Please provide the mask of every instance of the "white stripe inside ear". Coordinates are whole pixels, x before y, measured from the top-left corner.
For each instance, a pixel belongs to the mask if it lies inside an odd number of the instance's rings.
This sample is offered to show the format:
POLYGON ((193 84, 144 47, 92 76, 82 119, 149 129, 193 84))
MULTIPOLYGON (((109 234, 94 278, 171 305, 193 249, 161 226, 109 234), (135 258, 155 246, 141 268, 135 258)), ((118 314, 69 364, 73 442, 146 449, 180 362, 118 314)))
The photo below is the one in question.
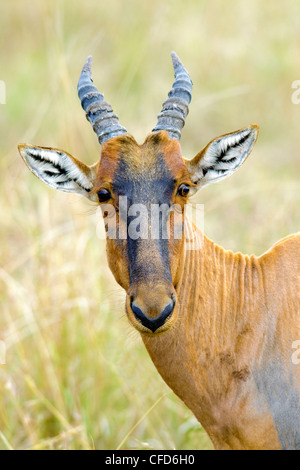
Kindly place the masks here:
POLYGON ((54 188, 62 191, 78 193, 87 196, 87 193, 93 189, 93 185, 91 181, 88 172, 89 167, 87 167, 79 162, 78 167, 75 162, 75 158, 60 150, 22 145, 20 148, 20 152, 31 171, 43 181, 47 184, 54 188), (87 168, 86 174, 81 168, 87 168))

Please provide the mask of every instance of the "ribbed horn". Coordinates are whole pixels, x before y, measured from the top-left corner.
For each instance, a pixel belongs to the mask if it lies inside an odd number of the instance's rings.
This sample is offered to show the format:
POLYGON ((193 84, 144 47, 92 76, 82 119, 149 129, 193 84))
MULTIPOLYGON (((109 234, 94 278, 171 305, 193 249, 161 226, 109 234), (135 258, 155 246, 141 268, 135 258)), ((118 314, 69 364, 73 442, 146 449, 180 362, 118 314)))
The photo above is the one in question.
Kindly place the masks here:
POLYGON ((175 77, 175 81, 168 95, 168 99, 164 101, 162 111, 158 116, 158 120, 157 124, 152 131, 155 132, 163 130, 167 131, 170 137, 180 140, 181 135, 181 131, 185 123, 185 120, 189 110, 188 106, 192 97, 192 88, 193 84, 189 75, 176 53, 172 52, 171 54, 175 77))
POLYGON ((86 117, 90 122, 96 134, 101 145, 106 141, 114 137, 127 133, 127 130, 119 124, 118 116, 114 113, 110 104, 104 100, 104 96, 97 89, 93 84, 91 73, 92 63, 92 57, 89 56, 84 65, 77 85, 78 94, 82 107, 86 113, 86 117))

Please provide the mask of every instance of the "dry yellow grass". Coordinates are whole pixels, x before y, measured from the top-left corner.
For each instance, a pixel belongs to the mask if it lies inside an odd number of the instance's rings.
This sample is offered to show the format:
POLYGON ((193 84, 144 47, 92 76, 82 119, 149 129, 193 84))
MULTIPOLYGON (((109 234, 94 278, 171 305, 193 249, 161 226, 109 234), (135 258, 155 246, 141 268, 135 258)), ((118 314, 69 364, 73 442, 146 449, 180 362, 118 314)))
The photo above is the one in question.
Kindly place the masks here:
POLYGON ((24 142, 61 147, 90 164, 98 158, 99 150, 96 138, 86 121, 76 94, 76 84, 81 67, 87 55, 94 55, 94 79, 120 117, 121 122, 140 142, 151 129, 172 82, 170 51, 175 50, 183 60, 194 82, 194 97, 182 140, 185 156, 193 156, 213 137, 256 122, 261 126, 260 136, 251 157, 232 179, 206 189, 196 199, 205 204, 205 233, 226 248, 259 254, 281 237, 299 230, 300 176, 299 142, 300 107, 291 103, 291 83, 300 77, 298 46, 300 41, 298 22, 300 5, 294 0, 267 2, 235 0, 143 2, 136 0, 73 2, 69 1, 15 0, 1 6, 1 35, 0 79, 6 82, 6 105, 0 105, 1 152, 0 157, 0 339, 7 345, 6 364, 0 366, 0 448, 75 449, 158 448, 211 448, 210 442, 201 427, 161 380, 146 354, 137 333, 131 330, 123 313, 123 293, 116 285, 107 267, 104 244, 96 236, 95 207, 85 202, 48 189, 28 172, 17 152, 17 143, 24 142))

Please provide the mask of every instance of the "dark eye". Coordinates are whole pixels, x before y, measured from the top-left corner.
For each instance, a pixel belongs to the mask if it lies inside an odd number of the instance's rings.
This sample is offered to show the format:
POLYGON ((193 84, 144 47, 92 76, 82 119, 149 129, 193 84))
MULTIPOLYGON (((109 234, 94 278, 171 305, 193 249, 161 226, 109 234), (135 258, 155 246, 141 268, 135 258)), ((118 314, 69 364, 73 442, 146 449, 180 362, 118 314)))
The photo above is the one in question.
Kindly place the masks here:
POLYGON ((181 184, 178 189, 177 194, 183 197, 187 197, 189 193, 190 189, 189 186, 184 185, 186 184, 181 184))
POLYGON ((100 203, 108 201, 111 197, 111 193, 106 189, 102 189, 98 191, 97 195, 100 203))

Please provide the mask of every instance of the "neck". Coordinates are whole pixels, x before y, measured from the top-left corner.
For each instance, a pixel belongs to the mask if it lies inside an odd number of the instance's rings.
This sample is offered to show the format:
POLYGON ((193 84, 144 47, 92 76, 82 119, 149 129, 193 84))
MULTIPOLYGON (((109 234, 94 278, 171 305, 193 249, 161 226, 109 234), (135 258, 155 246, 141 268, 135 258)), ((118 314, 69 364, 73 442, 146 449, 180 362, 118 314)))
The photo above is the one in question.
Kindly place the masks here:
POLYGON ((261 295, 263 295, 263 273, 258 259, 254 256, 249 256, 224 250, 204 236, 201 250, 186 250, 185 266, 181 282, 178 288, 180 327, 185 331, 193 330, 195 342, 207 351, 211 356, 226 354, 227 351, 241 347, 241 339, 254 335, 250 325, 259 324, 259 312, 261 312, 261 295))
MULTIPOLYGON (((262 319, 264 308, 264 274, 259 258, 237 254, 225 250, 197 232, 198 237, 202 238, 202 246, 200 250, 186 250, 182 277, 177 289, 178 300, 176 324, 169 330, 157 336, 143 336, 144 343, 155 365, 165 381, 195 414, 212 439, 216 447, 243 448, 244 443, 226 431, 224 436, 223 428, 233 429, 243 413, 250 427, 253 422, 254 415, 247 416, 247 406, 251 410, 247 396, 253 390, 253 381, 251 377, 253 362, 260 362, 267 325, 262 319)), ((262 426, 262 435, 267 432, 269 437, 259 437, 266 446, 266 438, 276 440, 272 426, 269 422, 266 428, 262 426)), ((253 444, 247 442, 248 447, 253 444)))

